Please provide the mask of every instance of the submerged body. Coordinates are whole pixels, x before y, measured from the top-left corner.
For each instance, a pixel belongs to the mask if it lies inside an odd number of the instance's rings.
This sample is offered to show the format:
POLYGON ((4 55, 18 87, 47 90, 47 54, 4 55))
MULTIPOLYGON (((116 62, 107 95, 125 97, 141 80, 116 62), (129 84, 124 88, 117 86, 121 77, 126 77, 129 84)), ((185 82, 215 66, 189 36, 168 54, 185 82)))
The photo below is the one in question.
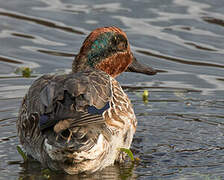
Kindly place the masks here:
POLYGON ((112 164, 116 161, 121 163, 124 159, 124 155, 120 152, 119 148, 129 148, 131 144, 136 128, 137 122, 131 103, 119 84, 114 78, 128 68, 133 69, 130 65, 134 59, 132 54, 125 33, 118 28, 114 27, 96 29, 90 34, 85 41, 81 49, 79 54, 73 63, 73 73, 65 75, 45 75, 36 80, 31 86, 22 103, 17 122, 18 135, 21 143, 28 155, 41 162, 43 166, 48 167, 54 170, 61 170, 70 174, 87 173, 92 173, 112 164))

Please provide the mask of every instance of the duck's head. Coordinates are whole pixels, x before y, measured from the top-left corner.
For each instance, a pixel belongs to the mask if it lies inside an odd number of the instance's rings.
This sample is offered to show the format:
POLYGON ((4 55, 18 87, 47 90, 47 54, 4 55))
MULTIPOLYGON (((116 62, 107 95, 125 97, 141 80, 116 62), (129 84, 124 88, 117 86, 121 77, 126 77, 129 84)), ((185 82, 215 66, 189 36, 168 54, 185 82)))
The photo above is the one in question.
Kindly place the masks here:
POLYGON ((89 67, 99 69, 114 77, 118 76, 121 73, 125 71, 141 73, 149 75, 153 75, 156 74, 156 70, 152 69, 151 67, 140 64, 133 55, 130 49, 130 45, 128 41, 127 36, 122 30, 116 27, 105 27, 101 28, 97 28, 88 36, 85 40, 81 48, 79 53, 73 62, 72 68, 73 72, 82 71, 89 67))

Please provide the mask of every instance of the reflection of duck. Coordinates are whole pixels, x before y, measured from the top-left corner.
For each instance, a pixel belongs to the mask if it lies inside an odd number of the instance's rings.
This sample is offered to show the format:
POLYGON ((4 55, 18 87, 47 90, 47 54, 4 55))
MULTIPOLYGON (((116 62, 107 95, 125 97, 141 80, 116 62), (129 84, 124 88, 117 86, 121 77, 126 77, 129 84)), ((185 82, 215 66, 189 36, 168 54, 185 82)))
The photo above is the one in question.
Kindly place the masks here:
POLYGON ((47 169, 43 169, 37 161, 29 161, 25 163, 21 163, 20 166, 21 167, 19 180, 32 180, 41 179, 40 177, 42 177, 42 179, 54 179, 73 180, 91 180, 95 179, 112 180, 133 180, 137 179, 137 174, 136 176, 135 171, 136 167, 134 163, 116 164, 109 166, 103 169, 92 174, 84 174, 72 175, 72 176, 68 174, 55 172, 54 171, 50 171, 47 169), (26 175, 29 174, 29 176, 26 175))
POLYGON ((133 56, 125 33, 117 27, 108 27, 95 29, 86 39, 78 55, 75 59, 72 66, 73 73, 65 75, 45 75, 36 80, 30 88, 23 101, 19 114, 17 125, 19 138, 21 143, 28 154, 39 161, 45 166, 55 170, 62 170, 70 174, 75 174, 83 172, 90 173, 101 169, 112 164, 116 161, 121 162, 124 157, 119 151, 120 147, 129 148, 134 134, 137 122, 130 101, 118 83, 114 78, 124 71, 131 71, 149 74, 155 74, 155 70, 139 64, 133 56))

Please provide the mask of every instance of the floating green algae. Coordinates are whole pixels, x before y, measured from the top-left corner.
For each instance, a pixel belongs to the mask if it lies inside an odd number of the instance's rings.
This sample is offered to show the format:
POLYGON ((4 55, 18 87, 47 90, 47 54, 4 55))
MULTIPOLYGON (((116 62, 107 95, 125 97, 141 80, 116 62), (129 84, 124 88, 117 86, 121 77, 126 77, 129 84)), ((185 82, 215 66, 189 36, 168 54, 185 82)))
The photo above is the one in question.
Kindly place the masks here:
POLYGON ((27 162, 27 156, 23 151, 20 146, 17 146, 17 150, 18 152, 22 157, 25 163, 26 160, 27 162))
POLYGON ((144 90, 143 95, 142 93, 142 98, 144 102, 144 103, 148 103, 148 100, 149 94, 148 90, 144 90))
POLYGON ((19 67, 17 68, 16 68, 15 72, 16 74, 20 74, 24 77, 28 78, 31 77, 32 71, 32 69, 28 67, 19 67))

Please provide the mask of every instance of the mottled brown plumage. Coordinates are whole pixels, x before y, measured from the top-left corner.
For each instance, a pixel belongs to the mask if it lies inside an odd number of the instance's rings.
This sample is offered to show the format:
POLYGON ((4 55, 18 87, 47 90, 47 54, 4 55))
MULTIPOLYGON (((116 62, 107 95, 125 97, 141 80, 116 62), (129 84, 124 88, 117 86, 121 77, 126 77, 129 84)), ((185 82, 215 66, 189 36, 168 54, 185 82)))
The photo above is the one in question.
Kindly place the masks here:
MULTIPOLYGON (((134 58, 130 50, 130 46, 127 40, 126 34, 118 28, 114 27, 108 27, 106 28, 98 28, 91 33, 84 42, 79 54, 75 59, 72 66, 73 73, 62 75, 45 75, 34 81, 24 98, 19 112, 19 116, 17 122, 18 135, 21 143, 27 154, 41 162, 43 166, 56 170, 61 170, 70 174, 87 173, 92 173, 114 163, 115 161, 122 162, 125 156, 119 151, 119 148, 129 148, 136 129, 137 121, 130 101, 118 83, 114 78, 130 66, 129 70, 134 70, 131 64, 134 58)), ((156 72, 147 67, 142 73, 151 74, 156 72)))

